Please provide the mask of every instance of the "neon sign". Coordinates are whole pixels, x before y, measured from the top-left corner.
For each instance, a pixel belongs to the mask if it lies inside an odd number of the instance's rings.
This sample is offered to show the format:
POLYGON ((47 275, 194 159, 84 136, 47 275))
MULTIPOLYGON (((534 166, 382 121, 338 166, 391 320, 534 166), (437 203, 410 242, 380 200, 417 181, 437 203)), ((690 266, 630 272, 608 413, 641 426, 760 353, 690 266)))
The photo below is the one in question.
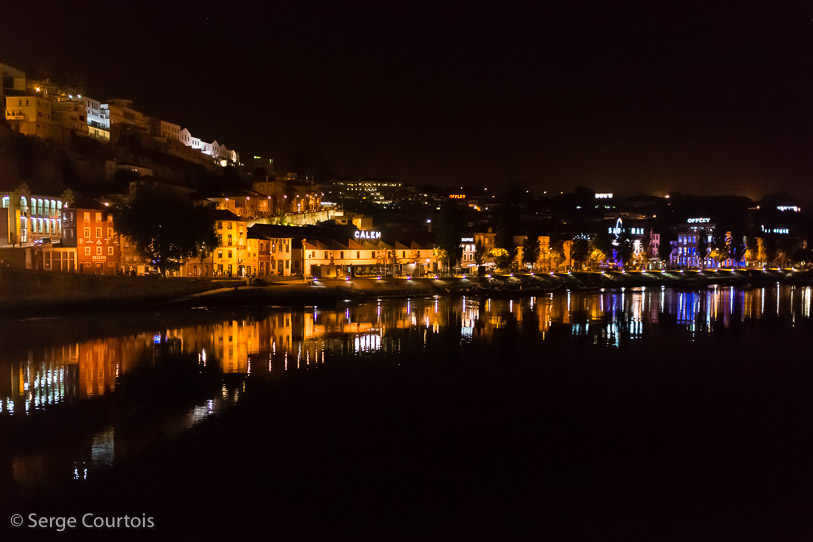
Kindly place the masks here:
POLYGON ((451 199, 466 199, 467 196, 464 194, 452 194, 448 196, 451 199))
POLYGON ((381 232, 377 231, 356 231, 353 236, 357 239, 381 239, 381 232))
POLYGON ((689 218, 686 223, 708 223, 710 222, 710 218, 689 218))

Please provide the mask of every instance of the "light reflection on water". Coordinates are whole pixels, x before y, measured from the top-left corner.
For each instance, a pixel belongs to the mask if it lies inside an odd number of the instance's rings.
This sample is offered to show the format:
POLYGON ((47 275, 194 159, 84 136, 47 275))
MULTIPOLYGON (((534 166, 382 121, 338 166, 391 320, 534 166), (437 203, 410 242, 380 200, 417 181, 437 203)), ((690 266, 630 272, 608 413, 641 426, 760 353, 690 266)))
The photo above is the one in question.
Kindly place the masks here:
POLYGON ((242 375, 265 374, 318 365, 331 357, 401 352, 403 341, 418 337, 423 343, 428 335, 451 329, 459 331, 461 342, 490 341, 495 331, 513 322, 519 330, 535 329, 543 339, 554 323, 569 326, 574 337, 596 337, 596 344, 618 348, 623 340, 646 339, 648 328, 668 316, 691 334, 711 334, 719 327, 727 328, 732 322, 767 318, 766 306, 771 307, 771 317, 788 320, 789 324, 811 316, 811 287, 778 286, 744 291, 729 287, 695 291, 649 290, 638 288, 602 292, 551 294, 518 299, 437 298, 377 301, 328 310, 317 308, 274 312, 261 317, 235 317, 220 321, 42 347, 32 344, 24 355, 15 357, 0 351, 0 414, 24 414, 69 400, 102 396, 115 391, 119 378, 139 365, 153 363, 162 345, 177 353, 195 354, 202 368, 215 362, 221 373, 242 375))
MULTIPOLYGON (((771 288, 741 290, 730 287, 693 291, 635 288, 613 291, 567 292, 514 299, 423 298, 352 303, 329 309, 314 307, 275 311, 258 316, 233 316, 177 327, 156 328, 115 336, 39 347, 34 339, 19 338, 15 353, 0 348, 0 417, 18 417, 58 405, 96 398, 100 408, 111 408, 103 399, 116 393, 123 379, 136 370, 153 367, 167 354, 193 356, 201 372, 211 371, 230 379, 206 397, 169 412, 161 418, 165 436, 184 432, 237 402, 245 391, 246 379, 275 377, 291 371, 316 369, 336 358, 399 354, 406 349, 431 348, 431 336, 441 333, 455 333, 461 343, 491 342, 499 331, 534 334, 545 341, 554 326, 564 326, 572 339, 607 348, 623 348, 627 341, 657 340, 651 330, 662 324, 676 325, 691 336, 709 335, 736 322, 757 321, 770 318, 791 326, 811 317, 811 287, 778 286, 771 288)), ((96 469, 110 467, 117 460, 148 446, 137 431, 122 435, 113 424, 98 429, 74 449, 63 452, 71 457, 73 479, 84 480, 96 469)), ((44 456, 35 452, 14 456, 11 470, 15 481, 22 484, 49 476, 44 456)))

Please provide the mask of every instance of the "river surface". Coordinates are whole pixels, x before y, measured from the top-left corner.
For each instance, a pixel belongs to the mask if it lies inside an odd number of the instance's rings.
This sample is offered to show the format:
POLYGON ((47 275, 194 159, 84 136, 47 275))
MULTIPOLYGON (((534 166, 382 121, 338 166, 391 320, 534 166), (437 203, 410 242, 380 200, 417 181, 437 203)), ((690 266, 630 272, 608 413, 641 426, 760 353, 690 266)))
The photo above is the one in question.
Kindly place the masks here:
MULTIPOLYGON (((676 403, 696 399, 673 390, 680 388, 706 402, 732 395, 734 403, 804 399, 809 373, 796 365, 811 363, 813 289, 778 285, 761 289, 711 288, 695 291, 638 288, 587 292, 567 292, 511 299, 437 297, 340 303, 332 307, 269 308, 261 310, 143 312, 21 320, 5 319, 0 330, 0 429, 6 437, 0 445, 0 504, 31 503, 47 496, 65 497, 98 479, 105 482, 121 464, 137 477, 144 457, 155 457, 197 431, 208 449, 226 446, 206 437, 211 420, 223 419, 227 425, 244 400, 256 405, 273 402, 279 409, 261 416, 286 418, 309 407, 287 396, 313 397, 316 405, 326 380, 341 382, 351 396, 356 388, 346 375, 385 374, 386 385, 409 404, 411 386, 431 398, 435 392, 476 365, 484 383, 471 403, 511 400, 524 392, 500 395, 506 386, 547 390, 532 408, 546 408, 547 432, 562 437, 583 421, 569 398, 611 396, 609 407, 631 401, 680 416, 676 403), (695 381, 706 378, 723 392, 707 392, 695 381), (568 429, 553 414, 567 408, 568 429), (312 373, 323 374, 318 381, 301 377, 312 373)), ((800 457, 766 457, 767 463, 786 460, 810 475, 813 453, 806 438, 787 446, 800 457)), ((798 420, 786 420, 789 410, 766 409, 770 418, 755 439, 788 422, 796 432, 798 420)), ((704 445, 718 446, 713 428, 694 434, 704 445)), ((779 486, 811 504, 813 499, 795 487, 779 486)), ((517 436, 499 424, 498 436, 509 443, 517 436)), ((641 436, 629 437, 630 448, 652 444, 641 436)), ((675 524, 673 532, 692 533, 691 524, 675 524)), ((259 414, 252 414, 249 426, 262 431, 259 414)), ((704 475, 688 468, 688 480, 701 480, 704 475)), ((805 528, 794 515, 788 519, 796 530, 805 528)), ((387 398, 371 400, 386 412, 387 398)), ((335 389, 323 395, 338 405, 335 389)), ((748 440, 745 429, 728 436, 748 440)), ((718 457, 737 454, 723 446, 718 457)), ((804 403, 795 412, 809 413, 810 405, 804 403)), ((554 494, 575 499, 570 489, 554 494)), ((528 440, 535 446, 544 439, 537 435, 528 440)), ((665 463, 685 467, 682 459, 665 463)), ((772 470, 772 480, 786 475, 772 470)), ((479 418, 465 422, 477 428, 479 418)), ((703 524, 711 528, 715 515, 703 524)))

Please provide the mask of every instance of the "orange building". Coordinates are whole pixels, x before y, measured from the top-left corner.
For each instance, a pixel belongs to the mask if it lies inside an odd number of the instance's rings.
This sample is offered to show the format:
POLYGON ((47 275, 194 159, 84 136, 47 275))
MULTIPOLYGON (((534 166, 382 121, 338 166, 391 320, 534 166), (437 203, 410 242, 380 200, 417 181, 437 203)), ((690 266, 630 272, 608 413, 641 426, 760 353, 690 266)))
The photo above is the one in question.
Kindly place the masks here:
POLYGON ((115 274, 119 271, 121 254, 119 235, 115 232, 112 214, 103 207, 93 208, 89 206, 63 209, 63 243, 69 246, 77 246, 77 268, 80 273, 101 274, 115 274))

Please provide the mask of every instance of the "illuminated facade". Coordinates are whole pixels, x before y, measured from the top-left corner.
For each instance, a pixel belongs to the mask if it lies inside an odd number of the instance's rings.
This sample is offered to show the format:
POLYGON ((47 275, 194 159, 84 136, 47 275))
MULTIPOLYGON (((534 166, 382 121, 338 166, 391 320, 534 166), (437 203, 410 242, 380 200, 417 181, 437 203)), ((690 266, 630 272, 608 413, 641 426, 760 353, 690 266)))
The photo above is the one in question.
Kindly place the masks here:
POLYGON ((32 192, 27 184, 23 183, 10 191, 0 192, 0 237, 0 246, 23 246, 31 244, 44 239, 56 242, 62 237, 62 214, 72 196, 69 192, 64 192, 61 197, 40 195, 32 192))
POLYGON ((236 190, 228 193, 207 197, 207 200, 215 203, 216 208, 228 211, 243 219, 247 220, 267 217, 272 215, 272 202, 270 196, 266 196, 258 192, 247 190, 236 190))
POLYGON ((437 194, 431 193, 393 179, 378 179, 364 178, 360 179, 346 178, 336 180, 330 183, 321 185, 321 191, 325 193, 328 201, 343 207, 351 202, 372 204, 387 208, 404 207, 435 209, 444 200, 437 194))
POLYGON ((267 199, 269 216, 282 216, 290 214, 318 212, 322 210, 321 194, 314 185, 306 182, 288 181, 277 179, 264 180, 252 183, 252 190, 267 199))
POLYGON ((293 238, 283 236, 260 226, 249 227, 248 239, 250 264, 257 277, 280 276, 290 276, 292 272, 293 238))
POLYGON ((86 111, 87 131, 89 135, 105 141, 110 141, 110 124, 109 111, 102 108, 102 104, 98 101, 88 97, 81 97, 80 99, 85 105, 86 111))
POLYGON ((437 257, 433 246, 428 246, 413 242, 408 245, 397 242, 391 245, 383 242, 379 239, 370 241, 349 240, 345 243, 334 241, 303 240, 303 258, 304 272, 306 276, 338 277, 347 276, 379 276, 402 275, 419 277, 438 271, 437 257))
POLYGON ((698 268, 712 265, 712 261, 708 254, 714 239, 715 224, 710 222, 710 218, 690 218, 678 233, 677 240, 674 244, 671 256, 672 263, 680 267, 698 268), (698 243, 701 235, 706 235, 706 254, 700 254, 698 251, 698 243))
POLYGON ((475 247, 479 244, 483 247, 484 257, 483 266, 492 267, 495 265, 493 252, 496 247, 495 241, 496 237, 496 233, 492 232, 490 227, 489 231, 476 233, 473 236, 475 247))
POLYGON ((64 210, 65 227, 63 243, 67 245, 76 247, 77 261, 77 268, 80 273, 91 274, 106 274, 111 275, 119 272, 121 262, 120 239, 114 228, 113 215, 100 208, 68 208, 64 210))
POLYGON ((53 134, 54 122, 52 118, 52 101, 36 95, 26 95, 24 96, 10 97, 6 99, 5 110, 5 118, 11 127, 20 133, 31 137, 47 138, 53 134))
POLYGON ((247 221, 228 211, 218 209, 215 213, 215 227, 219 242, 217 248, 213 250, 211 256, 213 267, 214 276, 239 277, 251 276, 255 271, 247 261, 248 251, 248 228, 247 221))

